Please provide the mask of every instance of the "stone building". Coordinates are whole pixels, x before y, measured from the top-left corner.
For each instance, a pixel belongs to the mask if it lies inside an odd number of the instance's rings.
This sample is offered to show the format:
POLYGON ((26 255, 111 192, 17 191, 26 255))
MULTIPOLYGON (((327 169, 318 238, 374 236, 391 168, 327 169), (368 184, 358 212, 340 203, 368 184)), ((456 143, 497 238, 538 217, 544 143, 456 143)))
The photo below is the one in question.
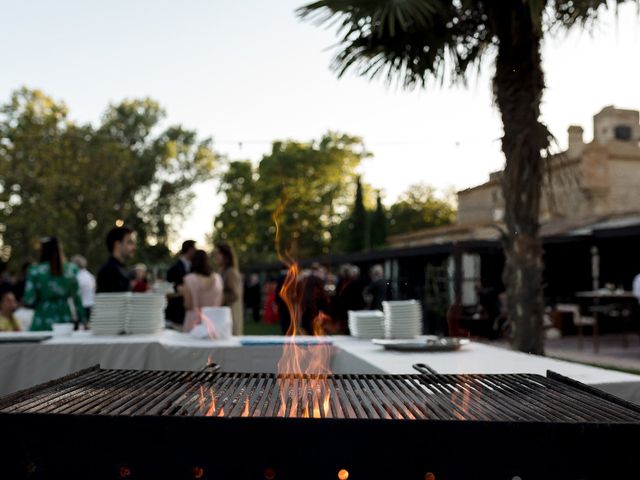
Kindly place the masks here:
MULTIPOLYGON (((552 156, 547 162, 548 174, 544 185, 540 219, 542 223, 565 220, 571 223, 610 216, 617 216, 640 211, 640 112, 608 106, 593 117, 594 137, 590 143, 584 143, 582 127, 573 125, 568 128, 568 149, 560 154, 552 156)), ((496 222, 502 219, 504 205, 500 189, 501 172, 493 172, 486 183, 458 192, 458 224, 463 225, 476 225, 496 222)))
MULTIPOLYGON (((540 218, 545 260, 545 294, 549 301, 571 297, 576 291, 589 289, 611 282, 629 289, 634 275, 640 272, 640 255, 636 246, 640 244, 640 113, 635 110, 626 110, 608 106, 593 117, 593 140, 584 142, 582 127, 573 125, 568 128, 568 149, 545 160, 547 171, 544 182, 540 218)), ((501 273, 504 260, 499 239, 504 209, 500 185, 502 172, 493 172, 486 183, 458 192, 458 218, 454 225, 398 235, 388 239, 393 250, 411 249, 423 252, 424 257, 404 261, 405 266, 397 268, 400 285, 408 277, 414 284, 421 275, 417 271, 435 263, 448 272, 450 296, 466 305, 476 302, 475 286, 480 283, 501 288, 501 273)), ((429 279, 427 274, 423 283, 428 287, 429 279)))

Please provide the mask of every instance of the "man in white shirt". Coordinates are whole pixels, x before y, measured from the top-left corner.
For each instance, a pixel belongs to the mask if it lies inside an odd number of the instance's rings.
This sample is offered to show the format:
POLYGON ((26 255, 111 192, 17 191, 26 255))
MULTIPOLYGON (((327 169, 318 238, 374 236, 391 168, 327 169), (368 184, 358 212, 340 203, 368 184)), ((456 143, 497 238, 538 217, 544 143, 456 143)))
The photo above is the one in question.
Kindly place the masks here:
POLYGON ((640 274, 639 274, 634 277, 634 278, 632 286, 632 290, 634 295, 638 300, 640 303, 640 274))
POLYGON ((79 287, 79 291, 85 313, 85 317, 87 322, 90 320, 91 310, 95 302, 96 280, 94 276, 87 269, 87 262, 84 256, 76 255, 70 260, 78 266, 79 270, 77 276, 79 287))

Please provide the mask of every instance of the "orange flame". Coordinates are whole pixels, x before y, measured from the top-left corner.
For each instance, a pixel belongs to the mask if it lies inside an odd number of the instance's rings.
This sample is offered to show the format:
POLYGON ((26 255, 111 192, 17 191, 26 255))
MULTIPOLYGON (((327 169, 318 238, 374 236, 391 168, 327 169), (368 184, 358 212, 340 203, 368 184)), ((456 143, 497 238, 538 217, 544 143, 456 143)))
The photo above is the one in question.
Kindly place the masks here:
POLYGON ((248 417, 249 415, 249 400, 250 399, 246 398, 244 406, 243 411, 241 414, 241 417, 248 417))
POLYGON ((209 408, 205 414, 205 416, 213 416, 214 412, 215 412, 216 406, 215 398, 212 387, 211 389, 210 387, 210 395, 211 401, 209 407, 209 408))
MULTIPOLYGON (((278 206, 272 217, 276 230, 275 246, 278 257, 288 268, 285 280, 279 294, 286 305, 290 316, 290 323, 286 335, 291 338, 283 344, 283 354, 278 364, 280 395, 281 404, 277 416, 285 416, 288 411, 290 416, 295 416, 320 418, 323 413, 326 417, 330 411, 330 393, 325 376, 331 373, 329 366, 331 347, 327 342, 302 346, 296 340, 298 328, 302 313, 301 309, 303 286, 300 280, 299 266, 291 257, 286 249, 281 252, 281 231, 279 219, 287 202, 285 197, 278 206)), ((330 318, 322 312, 312 321, 313 336, 322 336, 324 332, 323 325, 330 318)))
POLYGON ((203 412, 205 408, 205 404, 204 389, 203 385, 200 385, 200 390, 199 409, 202 413, 203 412))

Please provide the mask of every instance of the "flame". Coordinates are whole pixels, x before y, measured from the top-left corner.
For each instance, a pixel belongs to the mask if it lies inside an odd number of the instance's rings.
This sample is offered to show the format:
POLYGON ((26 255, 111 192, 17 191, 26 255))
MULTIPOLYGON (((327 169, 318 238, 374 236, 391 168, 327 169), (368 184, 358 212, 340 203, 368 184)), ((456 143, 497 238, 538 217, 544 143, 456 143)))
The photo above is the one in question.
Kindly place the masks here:
POLYGON ((249 415, 249 400, 250 399, 246 398, 244 406, 243 411, 241 414, 241 417, 248 417, 249 415))
MULTIPOLYGON (((278 364, 280 396, 280 406, 277 416, 299 416, 303 418, 328 416, 330 412, 330 391, 325 377, 332 372, 329 367, 331 348, 329 344, 321 342, 304 346, 295 340, 299 333, 298 328, 302 314, 302 296, 305 284, 300 280, 300 272, 298 263, 294 261, 287 250, 281 251, 281 231, 279 219, 287 202, 286 197, 281 200, 272 217, 276 230, 275 246, 278 257, 288 268, 285 280, 279 294, 287 307, 290 317, 290 324, 286 334, 289 338, 283 345, 283 354, 278 364)), ((313 335, 317 337, 324 335, 324 325, 331 318, 321 311, 312 322, 313 335)))
POLYGON ((205 408, 205 404, 204 389, 203 385, 200 385, 200 393, 199 406, 199 410, 202 412, 204 412, 205 408))
POLYGON ((210 387, 210 394, 211 402, 208 410, 205 414, 205 416, 213 416, 214 412, 215 412, 216 406, 215 398, 212 387, 211 389, 210 387))

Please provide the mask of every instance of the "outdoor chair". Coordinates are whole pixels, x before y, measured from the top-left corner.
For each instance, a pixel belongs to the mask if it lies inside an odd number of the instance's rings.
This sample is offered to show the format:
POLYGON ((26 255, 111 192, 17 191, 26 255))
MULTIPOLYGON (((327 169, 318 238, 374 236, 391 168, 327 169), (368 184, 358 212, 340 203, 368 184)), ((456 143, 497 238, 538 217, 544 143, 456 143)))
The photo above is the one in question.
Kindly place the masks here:
POLYGON ((460 326, 460 320, 463 314, 464 310, 463 305, 459 304, 453 304, 448 308, 446 316, 449 336, 456 337, 467 337, 470 335, 470 331, 460 326))
POLYGON ((574 325, 578 331, 578 345, 579 349, 583 349, 583 335, 582 328, 586 326, 592 327, 593 344, 594 352, 597 353, 599 348, 598 339, 598 324, 596 316, 585 316, 581 315, 579 305, 575 304, 556 304, 556 310, 563 313, 571 313, 574 325))

